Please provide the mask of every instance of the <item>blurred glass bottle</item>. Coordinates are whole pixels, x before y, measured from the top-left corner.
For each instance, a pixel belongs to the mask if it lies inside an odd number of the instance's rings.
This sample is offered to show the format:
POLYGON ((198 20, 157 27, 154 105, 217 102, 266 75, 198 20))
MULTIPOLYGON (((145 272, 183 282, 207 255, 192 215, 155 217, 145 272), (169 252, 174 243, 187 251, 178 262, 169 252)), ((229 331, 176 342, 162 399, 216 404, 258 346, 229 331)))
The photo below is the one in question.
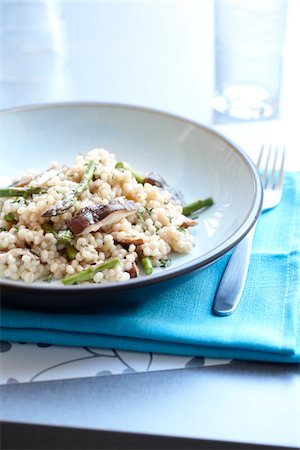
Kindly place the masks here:
POLYGON ((47 81, 61 74, 65 68, 67 52, 66 48, 65 25, 60 2, 48 0, 30 1, 1 0, 0 5, 0 81, 11 83, 35 83, 47 81))
POLYGON ((262 119, 272 117, 278 113, 282 70, 282 57, 286 23, 287 9, 287 0, 215 0, 214 6, 215 22, 215 86, 216 94, 212 102, 213 109, 222 115, 240 119, 262 119))

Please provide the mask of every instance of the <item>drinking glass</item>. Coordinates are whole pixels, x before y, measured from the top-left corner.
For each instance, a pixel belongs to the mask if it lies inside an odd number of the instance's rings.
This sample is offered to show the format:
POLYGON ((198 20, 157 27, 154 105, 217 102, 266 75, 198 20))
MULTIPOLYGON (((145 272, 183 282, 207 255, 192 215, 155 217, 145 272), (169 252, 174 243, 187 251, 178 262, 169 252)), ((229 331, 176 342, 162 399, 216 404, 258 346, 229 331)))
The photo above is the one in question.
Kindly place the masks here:
POLYGON ((1 0, 0 9, 0 81, 12 83, 34 83, 46 81, 60 74, 64 69, 66 62, 66 45, 64 16, 63 18, 61 3, 57 1, 48 0, 30 1, 25 0, 19 1, 1 0))
POLYGON ((215 0, 214 6, 215 24, 215 96, 212 101, 212 107, 220 114, 240 119, 262 119, 275 116, 279 109, 280 89, 282 70, 282 60, 287 11, 287 1, 283 0, 215 0))

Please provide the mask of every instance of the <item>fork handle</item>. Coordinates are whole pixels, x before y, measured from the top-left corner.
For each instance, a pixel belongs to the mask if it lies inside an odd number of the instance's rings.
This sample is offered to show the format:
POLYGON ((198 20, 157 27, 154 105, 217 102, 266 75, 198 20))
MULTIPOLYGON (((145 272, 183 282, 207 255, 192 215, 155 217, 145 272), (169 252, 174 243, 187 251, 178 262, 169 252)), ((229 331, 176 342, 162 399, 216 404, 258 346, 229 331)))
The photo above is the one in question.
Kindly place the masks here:
POLYGON ((227 316, 232 314, 238 306, 243 293, 248 271, 252 246, 253 239, 256 226, 254 225, 252 228, 239 244, 235 248, 226 267, 216 293, 213 304, 213 312, 220 316, 227 316))

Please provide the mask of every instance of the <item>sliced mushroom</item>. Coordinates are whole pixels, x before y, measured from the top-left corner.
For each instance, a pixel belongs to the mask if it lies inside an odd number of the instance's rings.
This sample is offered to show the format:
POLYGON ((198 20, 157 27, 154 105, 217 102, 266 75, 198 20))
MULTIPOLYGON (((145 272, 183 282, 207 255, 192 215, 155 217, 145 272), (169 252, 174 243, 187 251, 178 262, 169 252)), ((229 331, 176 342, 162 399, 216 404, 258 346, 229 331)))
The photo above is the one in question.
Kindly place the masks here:
POLYGON ((125 247, 129 247, 129 245, 134 244, 135 246, 139 245, 144 244, 144 240, 142 237, 136 236, 131 236, 129 235, 122 238, 119 238, 116 233, 112 233, 114 241, 119 244, 120 244, 125 247))
POLYGON ((65 166, 61 165, 59 167, 55 168, 51 168, 43 172, 35 177, 37 180, 38 178, 38 184, 41 185, 42 185, 48 181, 52 178, 56 176, 61 173, 65 166))
POLYGON ((68 221, 68 225, 72 232, 76 235, 85 233, 94 232, 101 228, 120 222, 124 218, 135 213, 138 209, 138 205, 134 202, 123 197, 119 197, 107 203, 109 205, 91 205, 80 210, 73 218, 68 221))
POLYGON ((142 256, 143 252, 143 248, 142 245, 137 245, 135 250, 138 255, 141 256, 142 256))
POLYGON ((130 278, 134 278, 139 276, 139 270, 137 265, 134 261, 131 268, 128 272, 127 270, 128 274, 129 272, 130 278))
POLYGON ((10 185, 12 187, 23 187, 29 184, 35 177, 33 175, 32 177, 24 178, 19 180, 15 182, 10 185))
POLYGON ((198 223, 196 220, 188 219, 190 218, 185 218, 184 222, 181 225, 182 228, 187 228, 191 226, 195 226, 199 224, 198 223))
POLYGON ((166 182, 159 174, 155 173, 150 173, 145 179, 144 183, 148 183, 152 185, 154 185, 160 188, 164 188, 167 184, 166 182))
POLYGON ((183 203, 183 195, 178 191, 172 187, 168 185, 168 184, 159 174, 155 173, 150 173, 145 179, 144 183, 148 183, 152 185, 156 186, 161 189, 168 191, 171 195, 171 198, 176 201, 183 203))
POLYGON ((39 184, 43 184, 51 178, 59 174, 65 166, 61 165, 57 167, 59 168, 51 168, 39 174, 30 176, 30 177, 25 178, 18 180, 11 184, 11 187, 23 187, 27 185, 32 181, 37 179, 40 178, 39 183, 39 184))

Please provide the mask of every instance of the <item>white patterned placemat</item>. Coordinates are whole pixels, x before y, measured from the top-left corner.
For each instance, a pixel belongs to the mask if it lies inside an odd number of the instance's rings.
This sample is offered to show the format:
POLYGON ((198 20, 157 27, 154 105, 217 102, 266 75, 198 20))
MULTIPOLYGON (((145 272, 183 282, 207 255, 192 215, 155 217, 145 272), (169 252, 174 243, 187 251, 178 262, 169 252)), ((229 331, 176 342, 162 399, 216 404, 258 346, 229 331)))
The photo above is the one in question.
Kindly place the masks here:
POLYGON ((66 347, 42 344, 35 344, 13 343, 1 341, 0 362, 1 366, 0 377, 0 384, 56 380, 120 374, 168 370, 229 364, 231 360, 184 356, 165 355, 153 353, 145 353, 86 347, 66 347))

